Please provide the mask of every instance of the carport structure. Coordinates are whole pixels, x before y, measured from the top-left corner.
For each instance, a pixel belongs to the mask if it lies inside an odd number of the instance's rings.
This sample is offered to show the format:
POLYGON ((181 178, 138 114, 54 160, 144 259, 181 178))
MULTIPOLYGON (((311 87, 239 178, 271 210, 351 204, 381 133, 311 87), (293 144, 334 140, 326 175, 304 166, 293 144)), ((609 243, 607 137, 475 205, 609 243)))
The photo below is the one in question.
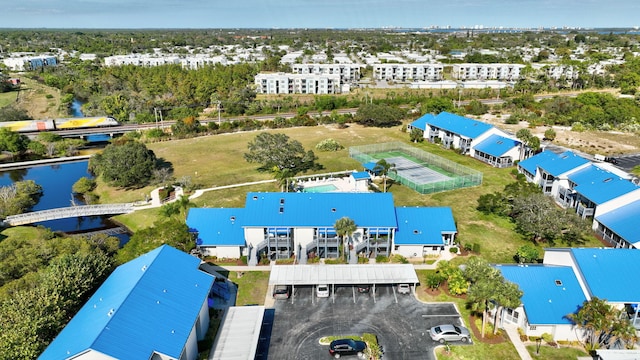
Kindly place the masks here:
MULTIPOLYGON (((269 281, 270 290, 276 285, 287 285, 292 287, 292 302, 295 301, 295 286, 311 286, 315 287, 322 284, 331 286, 331 296, 335 303, 335 286, 351 286, 355 304, 356 298, 355 286, 360 285, 368 285, 372 286, 374 302, 376 285, 410 284, 415 294, 415 287, 419 282, 417 275, 413 266, 409 264, 367 264, 349 265, 342 264, 338 265, 274 265, 271 270, 269 281)), ((392 286, 395 295, 395 290, 392 286)))

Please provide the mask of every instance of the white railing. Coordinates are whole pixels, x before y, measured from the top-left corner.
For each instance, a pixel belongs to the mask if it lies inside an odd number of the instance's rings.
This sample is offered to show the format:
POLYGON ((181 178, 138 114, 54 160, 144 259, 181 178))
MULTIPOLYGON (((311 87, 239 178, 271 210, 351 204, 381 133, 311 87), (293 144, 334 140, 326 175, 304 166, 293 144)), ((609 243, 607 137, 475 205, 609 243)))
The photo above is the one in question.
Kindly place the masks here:
POLYGON ((87 205, 51 209, 26 213, 5 217, 4 223, 11 226, 15 226, 51 220, 74 217, 93 216, 129 213, 134 211, 133 204, 127 203, 121 204, 87 205))

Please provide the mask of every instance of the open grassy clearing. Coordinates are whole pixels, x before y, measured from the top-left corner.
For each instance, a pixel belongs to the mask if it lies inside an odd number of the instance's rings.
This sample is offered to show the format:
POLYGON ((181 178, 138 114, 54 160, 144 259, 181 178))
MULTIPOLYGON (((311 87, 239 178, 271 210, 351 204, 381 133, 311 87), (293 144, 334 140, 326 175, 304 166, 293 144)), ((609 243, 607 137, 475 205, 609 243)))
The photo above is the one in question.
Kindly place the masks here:
MULTIPOLYGON (((483 182, 481 186, 425 195, 420 194, 404 186, 388 183, 388 188, 394 197, 395 204, 399 206, 448 206, 452 208, 459 232, 459 240, 464 244, 479 243, 482 257, 493 263, 511 263, 517 248, 529 242, 513 230, 513 224, 506 219, 483 214, 476 210, 478 197, 484 194, 501 191, 505 185, 513 181, 512 169, 497 169, 467 156, 463 156, 432 143, 409 143, 407 134, 400 131, 400 127, 386 129, 361 127, 355 124, 345 129, 329 126, 303 127, 268 131, 284 133, 303 144, 306 149, 313 149, 324 169, 319 172, 341 171, 349 169, 360 170, 362 165, 348 156, 348 147, 382 142, 401 141, 483 173, 483 182), (333 138, 346 148, 336 152, 316 152, 315 145, 326 138, 333 138)), ((158 157, 172 164, 176 178, 190 175, 199 188, 204 188, 270 179, 270 174, 257 171, 258 164, 248 164, 243 157, 249 143, 258 132, 245 132, 158 143, 148 144, 158 157)), ((212 191, 194 200, 195 205, 202 207, 242 207, 248 191, 279 191, 276 183, 212 191)), ((150 192, 152 187, 126 191, 107 187, 100 183, 98 192, 103 203, 136 201, 144 199, 144 194, 150 192)), ((157 211, 148 210, 115 217, 133 230, 151 225, 157 211)), ((597 238, 593 237, 583 246, 602 246, 597 238)), ((548 243, 539 247, 541 255, 542 249, 548 243)))

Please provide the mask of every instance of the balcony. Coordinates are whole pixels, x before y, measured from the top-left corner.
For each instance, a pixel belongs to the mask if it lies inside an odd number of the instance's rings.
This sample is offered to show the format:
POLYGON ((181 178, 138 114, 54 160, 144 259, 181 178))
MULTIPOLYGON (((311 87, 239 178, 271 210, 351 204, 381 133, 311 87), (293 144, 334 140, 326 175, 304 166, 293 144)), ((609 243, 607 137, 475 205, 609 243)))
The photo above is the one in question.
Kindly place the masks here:
POLYGON ((595 208, 590 208, 585 205, 581 203, 579 204, 578 204, 576 212, 577 212, 578 216, 582 217, 584 219, 587 217, 592 217, 594 214, 595 208))

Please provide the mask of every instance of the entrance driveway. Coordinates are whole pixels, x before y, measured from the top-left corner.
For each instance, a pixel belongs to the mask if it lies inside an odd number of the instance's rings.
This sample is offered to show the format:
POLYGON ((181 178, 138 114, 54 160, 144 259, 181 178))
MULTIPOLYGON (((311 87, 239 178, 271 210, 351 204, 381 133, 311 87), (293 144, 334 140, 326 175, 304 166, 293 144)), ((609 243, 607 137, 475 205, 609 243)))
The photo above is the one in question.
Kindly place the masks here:
POLYGON ((268 354, 270 359, 311 360, 320 359, 329 359, 328 346, 319 344, 320 338, 327 336, 361 335, 365 332, 376 334, 379 342, 385 349, 383 359, 434 359, 433 350, 437 343, 431 340, 427 332, 430 327, 443 323, 460 324, 460 317, 454 305, 447 303, 424 304, 416 300, 414 296, 394 294, 390 286, 379 286, 376 290, 376 302, 370 294, 356 294, 355 304, 351 286, 336 288, 335 304, 332 297, 318 299, 313 295, 314 287, 296 287, 295 302, 280 300, 275 302, 275 315, 268 354))

